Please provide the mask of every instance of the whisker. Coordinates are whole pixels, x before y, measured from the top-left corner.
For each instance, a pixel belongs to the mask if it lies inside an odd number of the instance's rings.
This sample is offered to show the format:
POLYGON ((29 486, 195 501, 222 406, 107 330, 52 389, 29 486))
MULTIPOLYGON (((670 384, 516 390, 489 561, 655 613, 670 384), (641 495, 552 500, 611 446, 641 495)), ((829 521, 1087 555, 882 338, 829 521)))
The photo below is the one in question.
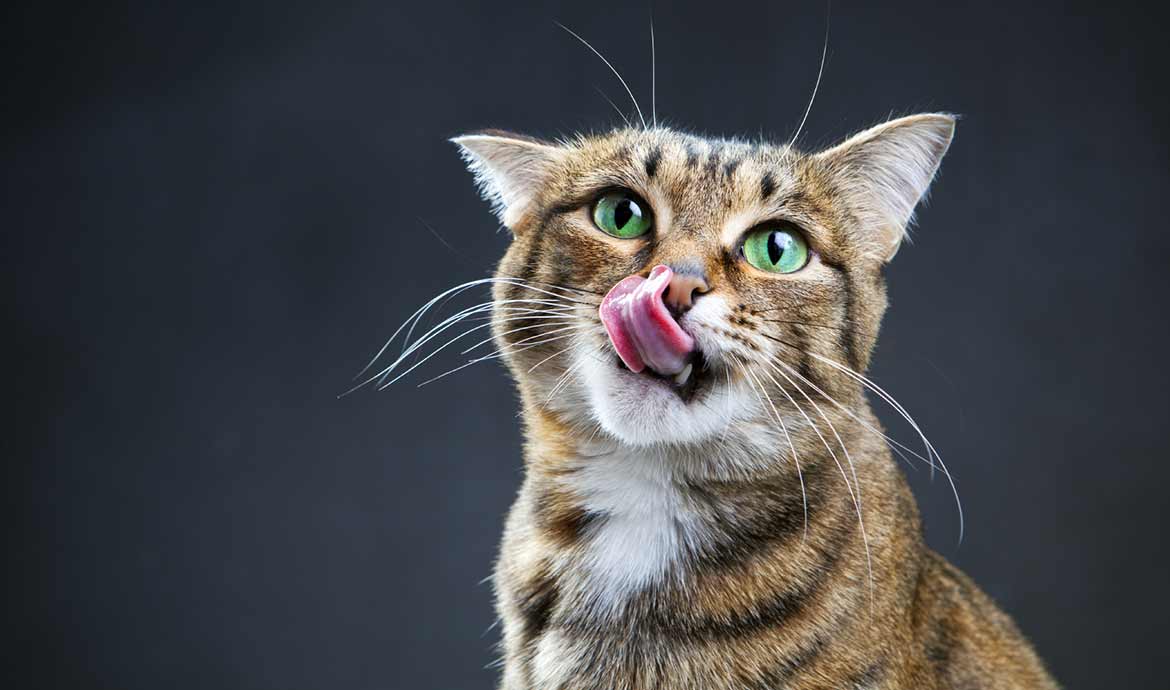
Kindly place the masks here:
MULTIPOLYGON (((546 398, 544 402, 539 405, 545 408, 558 391, 571 380, 572 375, 586 363, 586 359, 583 357, 572 365, 564 372, 546 398)), ((592 349, 586 352, 584 355, 596 361, 603 361, 603 355, 608 349, 606 345, 595 345, 592 349)), ((601 431, 600 424, 598 424, 591 435, 589 441, 592 442, 594 435, 601 431)))
POLYGON ((506 274, 500 274, 496 277, 519 281, 548 288, 554 288, 563 290, 581 295, 603 297, 605 293, 597 291, 594 291, 571 287, 560 284, 521 278, 520 277, 506 274))
POLYGON ((952 476, 939 454, 930 443, 908 412, 895 400, 879 386, 866 377, 841 364, 820 355, 809 352, 810 355, 844 373, 876 393, 899 412, 921 437, 929 452, 933 454, 940 468, 946 477, 950 486, 956 502, 959 520, 959 543, 961 543, 964 535, 964 516, 961 502, 952 476))
MULTIPOLYGON (((578 323, 576 319, 565 318, 570 315, 537 315, 535 316, 527 316, 517 317, 517 320, 533 320, 542 322, 527 327, 534 328, 544 326, 554 326, 578 323)), ((497 336, 494 334, 459 352, 464 355, 494 340, 497 336)), ((520 328, 499 334, 500 337, 522 330, 527 330, 523 328, 520 328)))
MULTIPOLYGON (((505 304, 526 301, 530 303, 555 304, 559 306, 566 306, 570 304, 580 304, 591 307, 596 305, 585 302, 577 302, 564 296, 529 286, 515 279, 503 279, 497 278, 486 279, 487 282, 510 284, 535 291, 556 298, 552 300, 540 300, 526 299, 490 300, 482 304, 505 304)), ((423 314, 419 313, 404 336, 404 350, 412 335, 414 330, 421 321, 423 314)), ((440 309, 459 293, 455 293, 446 297, 439 306, 440 309)))
MULTIPOLYGON (((580 332, 589 330, 592 326, 581 324, 570 323, 565 326, 548 331, 528 336, 516 342, 505 346, 505 348, 532 343, 531 346, 535 346, 558 339, 559 338, 550 338, 547 340, 541 340, 543 338, 568 331, 580 332), (533 343, 534 339, 538 341, 533 343)), ((483 361, 504 356, 513 352, 510 350, 500 349, 492 353, 478 357, 473 361, 483 361)))
MULTIPOLYGON (((847 407, 839 402, 809 379, 801 374, 794 368, 779 358, 774 358, 773 363, 782 366, 790 374, 809 386, 816 392, 865 428, 880 437, 909 464, 910 462, 905 453, 909 454, 928 464, 933 464, 933 458, 925 457, 892 438, 879 429, 874 427, 847 407)), ((915 466, 910 464, 911 468, 917 470, 915 466)))
MULTIPOLYGON (((521 348, 504 351, 498 351, 490 355, 474 358, 463 364, 422 382, 417 387, 421 387, 479 363, 495 358, 509 354, 514 354, 543 345, 573 337, 576 333, 567 333, 567 334, 549 338, 532 343, 521 348)), ((549 357, 537 364, 542 364, 553 357, 549 357)), ((567 351, 570 347, 557 354, 567 351)), ((535 366, 530 371, 535 370, 535 366)))
POLYGON ((826 1, 826 22, 824 39, 821 59, 815 84, 811 97, 801 122, 788 145, 790 147, 795 144, 805 125, 818 92, 825 66, 829 36, 831 5, 831 1, 826 1))
POLYGON ((742 363, 739 367, 756 392, 758 397, 762 395, 766 400, 776 419, 780 424, 785 437, 792 453, 801 488, 804 517, 803 528, 802 545, 807 541, 808 531, 808 506, 807 493, 797 453, 793 442, 781 415, 780 415, 773 402, 761 383, 756 378, 742 363))
POLYGON ((576 345, 570 345, 570 346, 558 351, 551 355, 541 360, 528 369, 528 373, 532 373, 539 367, 554 358, 564 354, 572 349, 576 345))
POLYGON ((651 80, 652 102, 652 121, 654 126, 657 127, 656 103, 656 54, 655 37, 653 17, 653 13, 651 10, 650 21, 650 35, 652 63, 651 80))
POLYGON ((453 343, 475 331, 492 326, 493 324, 534 318, 528 315, 520 316, 513 316, 497 321, 490 321, 468 329, 443 344, 390 381, 386 382, 387 378, 405 359, 445 331, 470 316, 492 309, 494 305, 486 303, 462 311, 433 328, 410 345, 397 359, 384 369, 360 384, 355 389, 378 379, 377 388, 380 390, 384 389, 423 364, 453 343))
MULTIPOLYGON (((489 313, 489 319, 495 319, 494 312, 506 310, 498 306, 508 301, 497 303, 488 302, 464 309, 446 319, 413 342, 408 341, 408 345, 404 345, 402 354, 382 372, 393 369, 404 359, 447 329, 478 314, 489 313)), ((532 310, 537 313, 547 313, 567 317, 570 313, 560 314, 550 311, 532 310)), ((526 316, 511 316, 506 320, 516 320, 533 317, 526 316)), ((510 307, 507 310, 524 308, 510 307)))
MULTIPOLYGON (((420 307, 397 328, 386 342, 363 368, 355 375, 353 380, 360 379, 382 356, 399 335, 409 327, 404 341, 409 342, 414 329, 424 314, 441 301, 452 298, 477 286, 496 283, 510 284, 544 294, 563 302, 580 304, 585 306, 596 307, 596 303, 573 300, 561 294, 554 293, 529 284, 522 279, 504 276, 479 279, 463 283, 447 289, 429 300, 420 307)), ((554 286, 559 289, 570 290, 561 286, 554 286)), ((582 291, 576 291, 585 294, 592 294, 582 291)))
POLYGON ((930 462, 932 474, 937 464, 947 479, 956 503, 959 522, 959 536, 958 541, 961 545, 965 532, 965 519, 961 501, 952 475, 938 452, 914 419, 896 399, 869 378, 834 360, 796 346, 770 334, 760 334, 766 338, 794 350, 808 355, 824 363, 845 374, 876 394, 902 417, 918 435, 926 450, 928 458, 933 457, 934 461, 930 462))
POLYGON ((857 479, 856 472, 847 450, 835 427, 811 398, 780 370, 775 370, 800 392, 829 425, 841 448, 852 470, 856 490, 850 485, 849 478, 836 454, 832 449, 815 423, 779 382, 767 371, 763 372, 789 400, 805 419, 821 441, 839 469, 855 508, 862 537, 867 566, 870 589, 871 612, 874 604, 875 588, 873 579, 872 562, 868 539, 863 520, 860 495, 860 485, 857 479))
MULTIPOLYGON (((404 371, 385 383, 379 383, 378 389, 383 390, 401 379, 438 354, 451 344, 467 335, 472 331, 493 325, 489 323, 477 326, 456 336, 439 347, 404 371)), ((493 358, 490 356, 485 356, 474 361, 482 361, 493 358)), ((544 335, 549 335, 549 333, 545 333, 544 335)))
POLYGON ((579 35, 564 25, 559 22, 554 22, 561 28, 567 32, 583 44, 599 58, 600 58, 617 78, 625 89, 636 109, 643 128, 646 129, 646 122, 643 115, 637 100, 624 79, 613 65, 595 48, 587 41, 579 35))
POLYGON ((761 318, 760 320, 767 323, 772 323, 790 325, 796 325, 806 327, 819 328, 836 331, 844 331, 851 330, 846 326, 839 326, 792 320, 772 319, 761 318))
POLYGON ((560 376, 547 396, 540 406, 546 408, 555 396, 558 391, 569 381, 572 374, 582 366, 583 366, 586 360, 582 359, 566 368, 564 373, 560 376))
POLYGON ((594 89, 606 100, 622 119, 626 126, 630 128, 631 124, 628 118, 625 114, 608 96, 605 92, 598 87, 594 86, 594 89))
POLYGON ((471 281, 450 288, 427 302, 418 309, 399 326, 390 337, 385 344, 374 356, 366 366, 362 368, 354 378, 356 380, 366 373, 385 352, 391 344, 408 324, 417 317, 421 317, 428 309, 445 296, 458 294, 471 288, 491 281, 491 279, 481 279, 475 281, 471 281))
MULTIPOLYGON (((868 389, 873 391, 902 416, 905 421, 914 429, 923 443, 927 453, 926 461, 930 464, 933 473, 936 466, 933 458, 940 457, 937 452, 917 424, 905 409, 892 397, 869 379, 832 360, 828 360, 817 354, 799 347, 780 338, 766 334, 760 334, 766 338, 794 350, 822 360, 842 370, 868 389)), ((922 457, 915 452, 916 457, 922 457)))

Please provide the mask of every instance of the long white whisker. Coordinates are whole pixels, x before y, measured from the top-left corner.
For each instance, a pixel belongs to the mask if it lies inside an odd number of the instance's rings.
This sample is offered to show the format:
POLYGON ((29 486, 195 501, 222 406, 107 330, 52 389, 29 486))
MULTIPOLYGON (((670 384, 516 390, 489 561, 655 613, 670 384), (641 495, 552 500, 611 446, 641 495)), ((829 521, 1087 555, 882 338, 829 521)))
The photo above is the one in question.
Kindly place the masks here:
MULTIPOLYGON (((487 356, 474 358, 463 364, 424 381, 418 384, 418 388, 484 361, 509 354, 514 354, 543 345, 575 336, 574 332, 533 342, 521 348, 505 351, 499 351, 487 356)), ((549 357, 539 363, 543 363, 553 357, 549 357)))
POLYGON ((570 346, 558 351, 551 355, 541 360, 528 369, 528 373, 532 373, 539 367, 554 358, 562 355, 572 349, 576 345, 570 345, 570 346))
POLYGON ((652 82, 651 86, 652 94, 652 121, 654 126, 657 127, 656 105, 656 56, 655 35, 654 28, 653 15, 651 12, 650 21, 650 35, 652 59, 652 82))
POLYGON ((941 456, 926 437, 918 425, 904 408, 890 395, 886 391, 866 377, 835 361, 812 352, 806 353, 849 376, 878 395, 895 409, 919 435, 927 449, 928 454, 932 454, 948 480, 957 505, 959 520, 959 543, 961 543, 965 532, 964 528, 965 524, 962 504, 953 478, 941 456))
MULTIPOLYGON (((426 302, 401 324, 387 340, 386 342, 364 367, 354 376, 354 380, 361 378, 381 357, 403 330, 409 326, 410 330, 404 339, 405 343, 410 341, 410 335, 422 316, 437 303, 446 298, 453 297, 475 287, 486 284, 499 283, 506 283, 545 294, 565 303, 575 303, 596 307, 596 303, 573 300, 564 295, 555 293, 536 287, 521 279, 508 277, 491 277, 466 282, 449 288, 426 302)), ((554 286, 558 289, 588 295, 592 294, 587 292, 559 286, 554 286)))
POLYGON ((770 397, 764 389, 763 385, 745 366, 741 365, 741 370, 749 379, 757 393, 757 398, 762 394, 780 425, 792 453, 795 466, 798 474, 798 478, 801 488, 804 517, 804 533, 802 537, 802 544, 807 541, 808 529, 808 506, 807 493, 799 460, 794 444, 783 420, 770 397))
POLYGON ((379 382, 378 389, 382 390, 390 386, 410 373, 445 349, 451 344, 468 335, 473 331, 492 326, 492 323, 485 323, 463 332, 439 346, 439 347, 387 382, 379 382))
POLYGON ((567 368, 550 391, 545 400, 541 403, 541 407, 547 407, 555 395, 563 386, 567 384, 574 372, 583 366, 586 360, 581 359, 567 368))
MULTIPOLYGON (((537 345, 555 340, 558 338, 550 338, 546 340, 540 340, 543 338, 568 331, 578 332, 588 330, 593 327, 587 324, 576 324, 570 322, 564 326, 525 337, 514 343, 504 347, 513 347, 530 343, 534 340, 540 341, 532 344, 537 345)), ((514 350, 501 349, 491 353, 476 358, 472 361, 484 361, 496 358, 510 354, 514 350)), ((515 329, 518 331, 523 329, 515 329)))
MULTIPOLYGON (((537 286, 550 289, 560 290, 591 299, 603 297, 599 293, 547 282, 523 279, 515 276, 505 274, 496 276, 497 280, 515 281, 523 285, 537 286)), ((589 302, 593 306, 598 306, 599 302, 589 302)), ((564 299, 565 295, 555 295, 564 299)))
POLYGON ((579 35, 564 25, 559 22, 554 22, 561 28, 567 32, 583 44, 599 58, 600 58, 618 79, 626 91, 631 100, 635 106, 640 120, 644 129, 646 128, 646 123, 643 114, 637 101, 627 83, 614 66, 596 49, 587 41, 579 35))
MULTIPOLYGON (((551 323, 539 323, 527 328, 534 328, 538 326, 556 326, 577 323, 576 319, 567 318, 572 315, 550 315, 546 316, 536 315, 538 316, 518 317, 522 319, 547 322, 551 321, 551 323)), ((498 336, 493 335, 478 342, 462 351, 460 354, 466 354, 490 342, 498 336)), ((519 330, 526 330, 522 328, 500 334, 500 337, 510 334, 519 330)))
MULTIPOLYGON (((907 453, 929 464, 933 464, 933 457, 925 457, 871 425, 847 407, 839 402, 806 377, 802 375, 794 368, 776 357, 772 362, 781 366, 790 374, 811 387, 815 391, 867 430, 879 436, 908 463, 907 453)), ((912 469, 918 469, 912 465, 912 469)))
POLYGON ((400 354, 387 366, 355 386, 347 393, 376 381, 375 386, 379 389, 383 388, 383 384, 387 377, 407 358, 428 342, 449 328, 469 317, 483 313, 491 313, 492 303, 484 303, 461 311, 445 319, 422 336, 405 346, 400 354))
POLYGON ((607 94, 598 87, 594 86, 595 90, 606 100, 622 119, 626 126, 630 128, 631 124, 625 113, 609 98, 607 94))
MULTIPOLYGON (((350 392, 379 378, 383 378, 406 358, 432 339, 458 322, 478 314, 500 310, 525 309, 525 307, 506 306, 517 304, 558 304, 550 300, 515 299, 481 303, 468 307, 445 319, 413 342, 409 340, 411 332, 417 323, 412 325, 404 341, 403 351, 390 365, 353 388, 350 392)), ((569 305, 548 309, 530 310, 537 313, 560 313, 556 310, 563 310, 566 315, 570 314, 573 307, 569 305)), ((387 347, 383 347, 383 353, 387 347)))
POLYGON ((475 281, 471 281, 452 287, 428 301, 418 309, 397 328, 384 345, 374 356, 366 366, 362 368, 354 378, 355 380, 365 374, 384 353, 390 345, 410 322, 424 313, 434 304, 449 294, 453 295, 471 288, 491 281, 493 279, 481 279, 475 281))
MULTIPOLYGON (((553 293, 543 289, 534 287, 519 279, 490 278, 482 280, 483 282, 508 284, 542 293, 555 298, 557 305, 582 304, 589 306, 597 306, 571 299, 563 295, 553 293)), ((423 309, 414 316, 414 322, 407 331, 403 339, 404 345, 403 350, 409 342, 415 329, 421 321, 424 314, 431 304, 429 302, 423 309)), ((452 299, 464 290, 458 292, 452 293, 440 304, 439 309, 445 306, 446 302, 452 299)), ((493 300, 486 303, 504 304, 523 300, 505 300, 495 301, 493 300)), ((433 302, 443 297, 443 295, 441 295, 431 302, 433 302)), ((548 304, 555 302, 549 301, 540 302, 548 304)), ((469 289, 475 285, 468 285, 466 289, 469 289)), ((394 336, 391 337, 391 342, 397 334, 397 330, 394 336)), ((536 300, 525 300, 534 302, 536 300)))
MULTIPOLYGON (((768 371, 763 372, 788 399, 809 424, 833 459, 839 470, 846 485, 847 490, 854 504, 862 537, 870 586, 871 611, 874 603, 875 590, 873 581, 872 562, 868 539, 864 524, 859 495, 860 487, 855 492, 849 481, 849 477, 836 454, 817 426, 787 391, 768 371)), ((789 384, 800 390, 786 375, 789 384)), ((846 450, 843 443, 842 450, 846 450)), ((833 431, 836 435, 835 428, 833 431)))
POLYGON ((810 100, 800 123, 795 133, 789 143, 790 148, 795 144, 806 123, 817 94, 822 77, 826 60, 829 37, 831 1, 826 3, 826 23, 822 54, 815 84, 810 100))
POLYGON ((436 337, 449 328, 471 315, 489 309, 493 306, 489 304, 475 308, 475 312, 462 313, 450 318, 413 344, 394 362, 381 372, 360 385, 364 385, 375 379, 378 379, 377 389, 382 390, 396 382, 429 360, 455 342, 478 330, 490 327, 495 324, 511 321, 531 319, 531 316, 515 316, 495 322, 484 323, 466 330, 447 341, 388 382, 386 380, 399 364, 429 341, 436 337))
MULTIPOLYGON (((466 308, 445 319, 416 340, 405 346, 401 355, 384 370, 382 375, 391 371, 404 360, 428 342, 453 326, 465 320, 480 314, 488 313, 490 318, 495 318, 491 316, 498 308, 496 304, 488 302, 466 308)), ((526 316, 517 316, 510 319, 529 318, 526 316)))

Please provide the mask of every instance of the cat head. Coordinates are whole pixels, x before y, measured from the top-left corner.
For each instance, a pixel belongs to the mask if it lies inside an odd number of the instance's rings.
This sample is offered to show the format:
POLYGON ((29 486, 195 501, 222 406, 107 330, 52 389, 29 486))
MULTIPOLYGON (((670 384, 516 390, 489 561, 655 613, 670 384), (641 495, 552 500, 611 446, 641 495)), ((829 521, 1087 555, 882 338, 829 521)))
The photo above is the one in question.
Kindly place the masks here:
POLYGON ((494 292, 493 335, 521 390, 526 404, 553 410, 570 424, 637 446, 692 444, 724 434, 730 424, 763 422, 796 406, 802 395, 859 396, 856 375, 866 370, 887 302, 882 267, 895 255, 951 141, 956 120, 947 114, 923 114, 885 122, 822 152, 806 154, 791 147, 702 138, 663 128, 627 129, 555 143, 493 130, 453 139, 513 241, 499 267, 494 292))

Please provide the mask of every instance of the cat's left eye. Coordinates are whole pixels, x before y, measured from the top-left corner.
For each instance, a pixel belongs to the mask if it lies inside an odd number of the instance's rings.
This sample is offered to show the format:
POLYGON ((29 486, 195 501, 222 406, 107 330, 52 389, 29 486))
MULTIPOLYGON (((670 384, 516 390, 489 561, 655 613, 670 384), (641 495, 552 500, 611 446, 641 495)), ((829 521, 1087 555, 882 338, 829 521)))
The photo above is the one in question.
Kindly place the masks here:
POLYGON ((593 208, 593 219, 598 228, 610 235, 624 239, 636 238, 645 234, 652 228, 652 216, 649 207, 632 193, 624 191, 618 191, 605 194, 598 199, 593 208))
POLYGON ((789 227, 765 227, 751 231, 746 237, 742 247, 743 256, 752 266, 765 271, 777 273, 792 273, 804 267, 810 258, 810 251, 806 240, 799 230, 789 227))

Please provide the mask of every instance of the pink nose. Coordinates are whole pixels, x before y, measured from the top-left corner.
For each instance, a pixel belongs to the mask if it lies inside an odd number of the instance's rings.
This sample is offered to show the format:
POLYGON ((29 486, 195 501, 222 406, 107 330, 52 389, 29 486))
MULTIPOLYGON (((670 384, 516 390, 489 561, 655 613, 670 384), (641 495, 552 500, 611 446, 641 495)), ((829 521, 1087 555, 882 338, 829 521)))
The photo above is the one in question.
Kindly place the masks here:
POLYGON ((676 314, 682 314, 692 307, 697 295, 709 292, 709 286, 703 277, 695 274, 674 272, 663 295, 663 302, 676 314))

